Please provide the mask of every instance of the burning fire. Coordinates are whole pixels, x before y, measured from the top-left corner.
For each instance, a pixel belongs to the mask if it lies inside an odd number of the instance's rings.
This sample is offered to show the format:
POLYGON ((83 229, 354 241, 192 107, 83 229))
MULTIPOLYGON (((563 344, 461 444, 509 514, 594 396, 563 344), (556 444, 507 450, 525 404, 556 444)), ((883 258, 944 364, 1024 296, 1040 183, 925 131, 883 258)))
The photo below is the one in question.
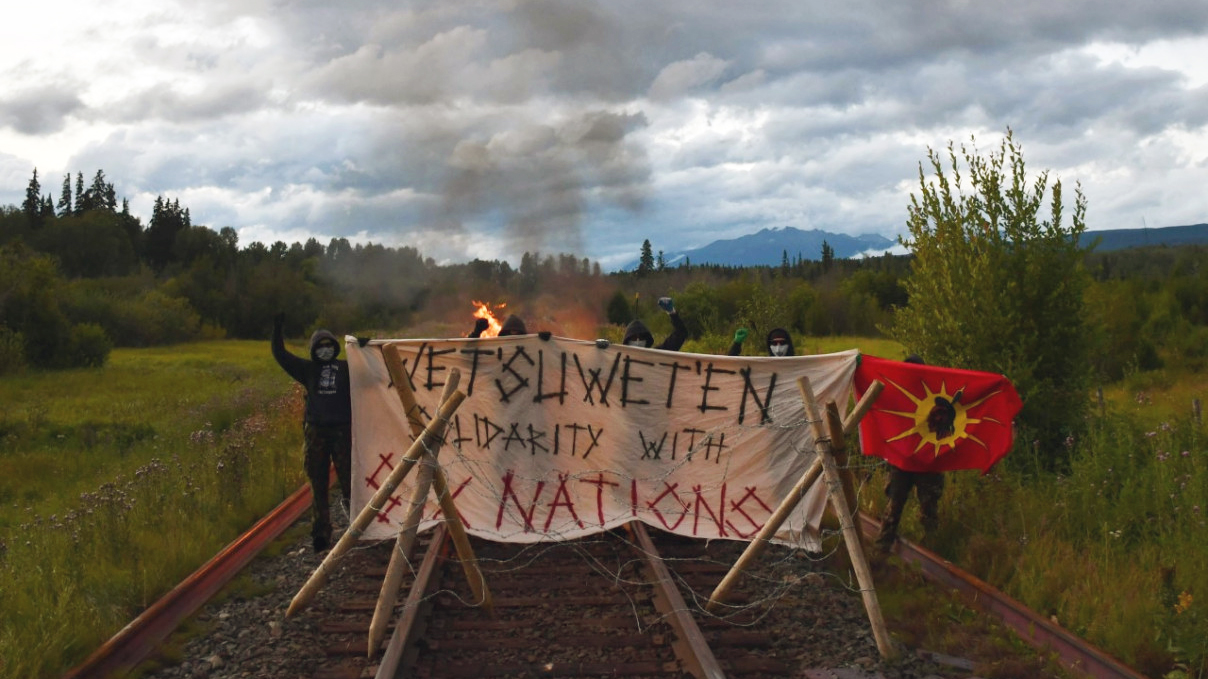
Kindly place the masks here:
MULTIPOLYGON (((481 335, 481 337, 497 337, 502 327, 502 323, 492 312, 489 304, 476 300, 471 303, 477 308, 472 317, 486 319, 488 323, 488 328, 481 335)), ((500 303, 496 305, 497 310, 501 310, 506 307, 506 303, 500 303)))

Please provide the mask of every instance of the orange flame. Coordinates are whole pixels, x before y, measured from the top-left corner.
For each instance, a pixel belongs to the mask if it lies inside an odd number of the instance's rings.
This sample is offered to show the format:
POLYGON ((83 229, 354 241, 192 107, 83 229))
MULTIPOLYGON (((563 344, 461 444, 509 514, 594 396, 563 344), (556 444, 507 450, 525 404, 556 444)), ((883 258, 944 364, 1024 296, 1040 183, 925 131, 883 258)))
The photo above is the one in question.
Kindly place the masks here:
MULTIPOLYGON (((477 308, 473 315, 474 318, 485 318, 488 322, 488 328, 481 335, 481 337, 497 337, 502 327, 502 322, 498 320, 492 312, 489 304, 476 300, 471 303, 477 308)), ((506 307, 506 303, 500 303, 496 305, 497 310, 501 310, 506 307)))

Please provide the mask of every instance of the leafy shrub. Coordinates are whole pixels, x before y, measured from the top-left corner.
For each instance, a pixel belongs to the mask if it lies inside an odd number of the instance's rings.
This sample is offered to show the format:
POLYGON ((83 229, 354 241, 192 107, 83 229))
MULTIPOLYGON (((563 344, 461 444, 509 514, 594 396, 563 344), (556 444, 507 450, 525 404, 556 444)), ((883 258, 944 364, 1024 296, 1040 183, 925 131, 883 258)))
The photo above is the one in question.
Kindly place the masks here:
POLYGON ((102 328, 115 346, 140 347, 170 344, 196 340, 202 336, 202 323, 198 314, 184 298, 168 295, 156 289, 116 292, 95 287, 75 285, 65 303, 69 315, 77 322, 93 324, 102 328))
POLYGON ((26 365, 24 353, 24 339, 21 333, 0 325, 0 375, 11 374, 21 371, 26 365))
POLYGON ((97 324, 86 323, 73 326, 68 344, 60 359, 65 367, 100 367, 105 364, 113 347, 113 343, 102 327, 97 324))
MULTIPOLYGON (((932 364, 1002 373, 1012 380, 1025 404, 1019 420, 1020 440, 1036 442, 1026 450, 1043 454, 1043 467, 1061 467, 1067 454, 1060 443, 1077 430, 1086 411, 1086 390, 1091 372, 1083 295, 1089 280, 1078 241, 1085 229, 1086 200, 1076 187, 1071 223, 1065 224, 1062 184, 1057 180, 1049 190, 1047 171, 1029 181, 1021 149, 1008 131, 997 152, 983 157, 961 146, 960 153, 949 143, 946 169, 943 154, 930 149, 927 157, 935 178, 929 182, 919 164, 920 195, 911 197, 906 245, 914 256, 910 276, 904 281, 910 304, 896 311, 891 336, 932 364)), ((1031 462, 1024 456, 1011 456, 1010 464, 1031 462)))

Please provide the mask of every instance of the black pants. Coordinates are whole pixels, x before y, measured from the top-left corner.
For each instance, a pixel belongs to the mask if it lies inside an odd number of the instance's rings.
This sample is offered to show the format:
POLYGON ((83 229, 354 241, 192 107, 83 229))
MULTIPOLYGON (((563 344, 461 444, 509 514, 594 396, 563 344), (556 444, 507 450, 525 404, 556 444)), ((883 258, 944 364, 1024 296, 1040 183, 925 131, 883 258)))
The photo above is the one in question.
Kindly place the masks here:
POLYGON ((944 485, 943 473, 908 472, 890 465, 889 476, 885 491, 889 500, 882 518, 882 527, 876 542, 883 547, 888 547, 896 540, 898 527, 905 506, 909 498, 911 489, 915 490, 919 505, 919 517, 926 536, 932 534, 938 526, 938 508, 944 485))
POLYGON ((334 464, 342 496, 342 503, 346 511, 350 502, 351 482, 351 425, 318 425, 307 422, 304 426, 304 450, 305 468, 313 494, 312 511, 312 537, 329 544, 332 532, 329 495, 330 467, 334 464))

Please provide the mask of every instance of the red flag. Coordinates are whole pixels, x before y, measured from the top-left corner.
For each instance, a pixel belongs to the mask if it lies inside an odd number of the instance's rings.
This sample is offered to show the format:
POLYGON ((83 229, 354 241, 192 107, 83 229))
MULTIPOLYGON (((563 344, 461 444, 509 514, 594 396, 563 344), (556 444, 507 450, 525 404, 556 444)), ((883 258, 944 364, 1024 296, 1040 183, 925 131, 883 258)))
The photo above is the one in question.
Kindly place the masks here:
POLYGON ((871 409, 859 423, 863 454, 882 458, 906 471, 927 472, 978 469, 985 473, 1010 450, 1013 440, 1012 421, 1023 405, 1010 380, 997 374, 894 361, 861 354, 854 381, 857 397, 861 396, 875 379, 881 381, 884 387, 871 409))

